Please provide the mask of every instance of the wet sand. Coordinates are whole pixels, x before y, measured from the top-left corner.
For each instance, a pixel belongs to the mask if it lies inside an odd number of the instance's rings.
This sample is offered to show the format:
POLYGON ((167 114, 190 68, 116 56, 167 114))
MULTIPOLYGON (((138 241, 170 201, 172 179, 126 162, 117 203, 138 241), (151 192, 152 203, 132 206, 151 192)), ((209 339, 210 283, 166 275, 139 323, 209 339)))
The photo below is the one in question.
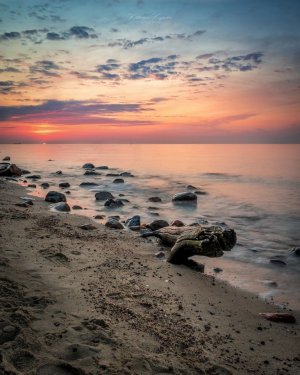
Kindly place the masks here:
MULTIPOLYGON (((37 374, 41 375, 96 374, 288 374, 298 374, 300 370, 299 337, 299 324, 274 323, 263 319, 258 313, 265 312, 286 311, 260 300, 256 297, 184 266, 175 266, 158 259, 154 255, 160 248, 156 240, 140 238, 137 233, 111 229, 81 216, 50 212, 47 202, 35 197, 34 205, 26 208, 15 206, 26 193, 26 189, 11 182, 0 180, 1 233, 0 268, 1 272, 0 285, 1 314, 0 321, 0 374, 37 374), (96 230, 86 231, 78 227, 89 222, 96 226, 96 230)), ((298 323, 300 317, 299 312, 293 311, 298 323)))

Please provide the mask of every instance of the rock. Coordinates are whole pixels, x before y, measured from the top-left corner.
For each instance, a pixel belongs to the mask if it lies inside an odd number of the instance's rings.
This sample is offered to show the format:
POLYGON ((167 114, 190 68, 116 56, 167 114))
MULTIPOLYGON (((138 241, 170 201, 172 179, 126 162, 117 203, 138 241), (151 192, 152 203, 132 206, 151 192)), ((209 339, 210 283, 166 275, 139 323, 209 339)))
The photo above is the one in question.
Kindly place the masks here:
POLYGON ((83 182, 78 186, 88 186, 86 187, 93 186, 98 186, 98 184, 94 182, 83 182))
POLYGON ((21 169, 21 173, 22 175, 26 174, 30 174, 31 172, 30 171, 25 169, 21 169))
POLYGON ((10 156, 6 156, 1 160, 6 161, 10 161, 10 156))
POLYGON ((291 323, 296 323, 296 319, 295 318, 292 314, 286 313, 260 313, 259 315, 270 321, 274 322, 291 323))
POLYGON ((110 192, 106 191, 99 191, 101 192, 97 192, 95 195, 96 200, 100 200, 101 201, 105 200, 112 199, 114 198, 112 194, 110 192))
POLYGON ((117 199, 116 200, 112 199, 109 199, 105 201, 104 206, 111 209, 116 208, 118 208, 124 205, 124 204, 121 200, 117 199))
POLYGON ((63 194, 59 192, 53 191, 49 191, 46 196, 45 199, 45 201, 53 203, 64 202, 66 202, 66 196, 63 194))
POLYGON ((159 197, 151 197, 147 200, 150 202, 162 202, 162 199, 159 197))
POLYGON ((95 214, 94 219, 104 219, 105 217, 105 215, 96 215, 95 214))
POLYGON ((291 249, 290 254, 291 255, 296 257, 300 257, 300 247, 295 247, 291 249))
MULTIPOLYGON (((16 326, 11 325, 10 322, 7 322, 1 319, 0 322, 0 345, 4 344, 4 343, 9 341, 13 341, 19 333, 20 331, 20 329, 16 326)), ((2 360, 2 355, 1 358, 2 360)))
POLYGON ((121 175, 118 173, 107 173, 106 176, 111 177, 116 177, 121 175))
POLYGON ((279 258, 272 258, 271 260, 270 258, 270 263, 275 264, 279 266, 286 266, 286 262, 283 260, 279 258))
POLYGON ((62 188, 66 188, 70 187, 70 184, 67 182, 61 182, 60 184, 59 182, 59 187, 62 188))
POLYGON ((197 189, 195 186, 191 185, 187 185, 186 188, 189 189, 197 189))
POLYGON ((106 227, 116 229, 124 229, 123 225, 117 220, 112 218, 110 218, 105 224, 106 227))
POLYGON ((62 171, 60 170, 59 170, 55 172, 55 174, 60 175, 62 175, 62 171))
POLYGON ((26 176, 26 178, 35 180, 40 179, 41 179, 41 176, 39 175, 29 175, 31 176, 26 176))
POLYGON ((201 190, 197 190, 193 192, 195 193, 193 194, 202 195, 207 195, 207 192, 201 190))
POLYGON ((70 194, 72 193, 68 190, 69 191, 65 191, 65 194, 70 194))
POLYGON ((74 210, 80 210, 83 208, 81 206, 77 205, 73 205, 72 208, 74 210))
POLYGON ((85 163, 82 167, 82 168, 87 169, 93 169, 96 167, 91 163, 85 163))
POLYGON ((152 231, 153 231, 169 226, 169 223, 168 222, 164 220, 158 219, 159 220, 155 220, 151 222, 148 226, 152 231))
POLYGON ((102 174, 92 170, 86 170, 84 173, 84 175, 92 175, 90 176, 95 175, 100 175, 102 174))
POLYGON ((129 172, 124 172, 120 173, 120 176, 125 177, 134 177, 134 175, 133 175, 129 172))
POLYGON ((65 212, 70 212, 71 210, 69 205, 68 204, 68 203, 63 202, 59 202, 52 206, 52 209, 53 207, 56 211, 65 212))
POLYGON ((183 193, 178 193, 173 196, 172 201, 175 202, 187 202, 191 201, 193 202, 197 201, 197 195, 191 192, 181 192, 183 193))
POLYGON ((43 183, 42 182, 40 186, 45 189, 48 188, 49 188, 50 185, 48 184, 50 183, 44 182, 43 183))
POLYGON ((113 216, 108 216, 108 219, 114 219, 119 221, 120 220, 120 216, 118 215, 111 215, 113 216))
POLYGON ((0 163, 0 176, 21 176, 22 172, 20 168, 18 168, 15 164, 5 163, 0 163))
POLYGON ((160 209, 157 207, 150 206, 146 209, 151 210, 153 210, 156 211, 160 209))
POLYGON ((164 258, 165 257, 165 253, 162 251, 155 253, 155 257, 158 258, 164 258))
POLYGON ((135 227, 139 227, 140 225, 140 216, 138 215, 136 215, 126 220, 125 224, 130 228, 135 227))
POLYGON ((181 221, 179 220, 176 220, 172 221, 170 225, 173 226, 179 227, 183 227, 184 225, 185 224, 181 221))
POLYGON ((113 180, 113 183, 124 183, 124 179, 120 178, 117 178, 113 180))
POLYGON ((29 205, 27 202, 22 202, 20 203, 16 203, 15 206, 26 208, 30 206, 29 205))
POLYGON ((27 187, 32 188, 36 188, 36 184, 28 184, 27 187))
POLYGON ((93 225, 93 224, 87 223, 89 224, 83 224, 78 227, 84 230, 93 230, 97 229, 96 226, 93 225))
POLYGON ((224 270, 218 267, 214 267, 216 268, 213 268, 213 270, 215 273, 219 273, 223 271, 224 270))
POLYGON ((107 166, 99 166, 97 167, 96 168, 96 169, 103 170, 107 170, 110 168, 107 166))

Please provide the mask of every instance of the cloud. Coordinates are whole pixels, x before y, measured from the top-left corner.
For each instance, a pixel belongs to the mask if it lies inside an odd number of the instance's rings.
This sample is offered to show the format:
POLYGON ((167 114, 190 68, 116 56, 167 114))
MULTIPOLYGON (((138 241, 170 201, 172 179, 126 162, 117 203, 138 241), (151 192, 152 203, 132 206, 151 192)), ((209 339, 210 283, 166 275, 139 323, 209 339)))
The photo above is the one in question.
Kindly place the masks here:
POLYGON ((149 78, 149 77, 157 79, 164 79, 170 76, 178 74, 175 69, 177 64, 175 55, 171 55, 166 58, 154 57, 149 59, 138 61, 139 62, 129 64, 127 73, 126 78, 134 80, 138 79, 149 78))
MULTIPOLYGON (((55 124, 66 123, 97 124, 97 123, 105 120, 102 116, 108 116, 112 114, 128 113, 129 112, 137 113, 146 110, 137 103, 129 104, 131 103, 109 103, 90 101, 69 100, 69 101, 49 100, 37 105, 13 106, 0 106, 0 122, 8 121, 23 122, 44 122, 55 124)), ((10 81, 3 85, 5 87, 11 85, 12 81, 10 81)), ((109 122, 110 118, 105 119, 109 122)))
POLYGON ((50 60, 41 60, 43 61, 38 61, 33 65, 30 68, 30 72, 33 73, 38 73, 43 74, 49 76, 55 77, 59 77, 60 76, 58 72, 58 71, 62 69, 61 67, 54 62, 50 60))
POLYGON ((0 81, 0 94, 1 94, 5 95, 10 93, 15 92, 15 89, 21 87, 27 86, 28 85, 22 82, 17 82, 9 80, 10 81, 0 81))
POLYGON ((48 32, 46 36, 46 39, 54 41, 63 40, 67 39, 63 36, 57 33, 53 32, 48 32))
POLYGON ((21 34, 18 32, 6 32, 0 35, 0 40, 4 41, 9 40, 14 40, 19 39, 21 38, 21 34))
POLYGON ((74 26, 70 28, 69 33, 72 36, 74 36, 80 39, 97 38, 97 36, 98 35, 94 34, 94 29, 86 26, 74 26))
POLYGON ((12 67, 8 67, 0 69, 0 73, 19 73, 20 71, 19 69, 12 67))

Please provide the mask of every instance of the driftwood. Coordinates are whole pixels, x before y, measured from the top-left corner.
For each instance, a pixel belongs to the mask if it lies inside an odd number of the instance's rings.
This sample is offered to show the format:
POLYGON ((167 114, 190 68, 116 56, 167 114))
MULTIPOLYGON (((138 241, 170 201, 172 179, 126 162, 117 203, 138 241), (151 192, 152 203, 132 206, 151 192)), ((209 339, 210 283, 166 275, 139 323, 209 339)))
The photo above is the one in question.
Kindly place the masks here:
POLYGON ((213 226, 207 227, 199 225, 195 227, 166 227, 151 233, 144 234, 143 237, 155 236, 161 240, 164 245, 172 246, 172 248, 167 261, 174 264, 180 264, 185 263, 188 258, 194 255, 198 255, 210 257, 218 257, 222 256, 224 251, 230 251, 236 243, 236 234, 234 230, 227 227, 213 226))

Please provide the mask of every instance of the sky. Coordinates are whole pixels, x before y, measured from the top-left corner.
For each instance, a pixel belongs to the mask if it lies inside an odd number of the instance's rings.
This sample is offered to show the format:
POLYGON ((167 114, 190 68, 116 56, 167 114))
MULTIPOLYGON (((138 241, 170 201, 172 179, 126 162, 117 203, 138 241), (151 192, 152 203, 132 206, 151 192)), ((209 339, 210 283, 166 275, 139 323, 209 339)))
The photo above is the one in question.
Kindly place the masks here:
POLYGON ((300 143, 300 0, 50 0, 0 0, 0 143, 252 143, 300 143))

